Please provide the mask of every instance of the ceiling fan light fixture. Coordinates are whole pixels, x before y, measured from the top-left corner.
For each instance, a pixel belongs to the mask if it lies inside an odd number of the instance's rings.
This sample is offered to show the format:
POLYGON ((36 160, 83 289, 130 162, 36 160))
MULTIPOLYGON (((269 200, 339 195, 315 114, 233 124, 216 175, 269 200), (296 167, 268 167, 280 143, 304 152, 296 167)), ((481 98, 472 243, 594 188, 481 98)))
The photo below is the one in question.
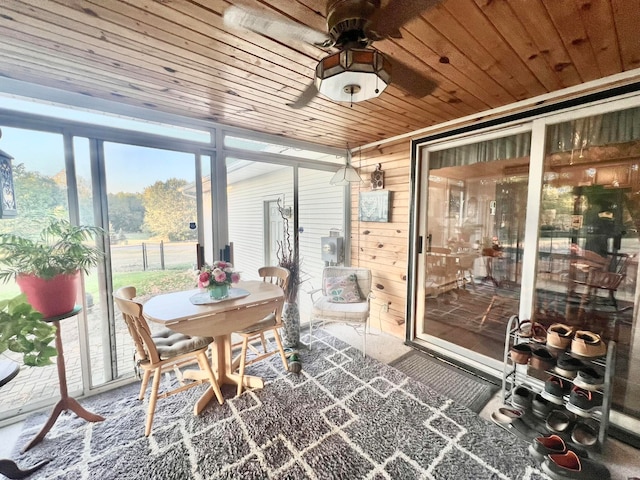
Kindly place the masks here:
POLYGON ((325 96, 334 101, 354 103, 369 100, 378 96, 385 90, 391 80, 391 64, 381 52, 371 48, 346 48, 341 51, 323 58, 316 67, 315 83, 318 91, 325 96))

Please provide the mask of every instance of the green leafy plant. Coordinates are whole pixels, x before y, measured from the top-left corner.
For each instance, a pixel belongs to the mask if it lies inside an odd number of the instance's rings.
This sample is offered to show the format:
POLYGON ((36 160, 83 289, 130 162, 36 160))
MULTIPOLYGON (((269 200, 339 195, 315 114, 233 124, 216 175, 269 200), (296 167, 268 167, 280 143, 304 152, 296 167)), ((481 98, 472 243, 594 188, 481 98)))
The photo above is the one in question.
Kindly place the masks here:
POLYGON ((2 268, 0 272, 0 280, 5 283, 19 274, 34 275, 44 279, 50 279, 60 274, 72 274, 79 270, 88 275, 90 268, 97 265, 103 254, 96 246, 87 243, 95 236, 104 234, 104 230, 96 226, 73 225, 65 219, 48 219, 37 239, 11 234, 0 234, 0 249, 2 268))
POLYGON ((0 301, 0 353, 9 350, 23 355, 23 361, 25 365, 34 366, 42 366, 52 364, 51 358, 57 355, 57 349, 50 345, 55 338, 56 327, 44 321, 41 313, 35 310, 26 300, 26 296, 22 294, 13 298, 0 301))

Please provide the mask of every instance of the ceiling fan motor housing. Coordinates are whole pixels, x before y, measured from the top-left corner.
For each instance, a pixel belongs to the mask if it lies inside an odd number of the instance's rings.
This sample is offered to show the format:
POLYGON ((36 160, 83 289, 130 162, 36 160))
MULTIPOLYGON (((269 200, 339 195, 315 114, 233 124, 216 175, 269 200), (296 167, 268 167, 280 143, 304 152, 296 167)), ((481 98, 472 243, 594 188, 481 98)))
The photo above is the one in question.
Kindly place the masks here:
POLYGON ((328 0, 327 5, 327 25, 329 34, 335 42, 337 46, 342 46, 344 43, 358 41, 363 47, 368 45, 370 41, 367 37, 365 30, 376 10, 380 8, 380 0, 328 0))

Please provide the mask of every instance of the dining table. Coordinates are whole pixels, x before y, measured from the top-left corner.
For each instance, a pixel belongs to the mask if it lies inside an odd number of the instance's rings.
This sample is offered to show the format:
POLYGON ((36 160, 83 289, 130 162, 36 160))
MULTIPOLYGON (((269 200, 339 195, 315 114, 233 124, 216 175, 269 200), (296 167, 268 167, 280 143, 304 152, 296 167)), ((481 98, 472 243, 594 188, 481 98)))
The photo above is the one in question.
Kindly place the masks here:
MULTIPOLYGON (((213 337, 212 350, 212 368, 216 374, 219 385, 230 384, 237 387, 241 377, 233 371, 237 368, 232 359, 232 333, 249 327, 273 312, 280 316, 284 299, 284 292, 282 288, 268 282, 249 280, 232 285, 227 298, 219 300, 210 298, 207 292, 197 289, 161 294, 151 297, 143 306, 143 315, 148 321, 187 335, 213 337)), ((257 388, 264 388, 264 381, 259 377, 244 374, 242 380, 244 387, 257 388)), ((213 390, 209 388, 197 402, 194 410, 197 415, 202 411, 213 397, 213 390)), ((198 371, 189 372, 197 376, 198 371)))

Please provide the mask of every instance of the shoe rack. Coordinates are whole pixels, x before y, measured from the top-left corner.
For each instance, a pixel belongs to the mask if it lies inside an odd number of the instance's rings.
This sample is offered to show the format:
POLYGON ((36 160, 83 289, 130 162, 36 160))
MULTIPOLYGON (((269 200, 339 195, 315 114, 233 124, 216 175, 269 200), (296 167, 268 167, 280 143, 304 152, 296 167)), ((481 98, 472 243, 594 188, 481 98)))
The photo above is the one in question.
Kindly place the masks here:
MULTIPOLYGON (((502 380, 502 403, 512 405, 513 391, 519 386, 525 386, 531 389, 534 395, 544 390, 545 380, 551 376, 555 376, 572 385, 574 379, 561 375, 552 368, 547 370, 536 370, 531 365, 514 363, 510 356, 511 347, 517 344, 529 342, 533 343, 530 338, 519 336, 519 320, 517 315, 512 315, 508 322, 506 331, 504 351, 504 364, 502 380)), ((602 409, 589 416, 599 423, 598 442, 591 449, 601 450, 606 440, 609 426, 613 382, 615 370, 615 358, 616 346, 615 341, 608 341, 606 355, 598 358, 587 358, 579 356, 574 356, 587 366, 591 365, 604 370, 604 386, 595 391, 602 395, 602 409)), ((569 400, 569 393, 563 397, 563 406, 565 407, 569 400)), ((572 354, 568 349, 567 353, 572 354)))

